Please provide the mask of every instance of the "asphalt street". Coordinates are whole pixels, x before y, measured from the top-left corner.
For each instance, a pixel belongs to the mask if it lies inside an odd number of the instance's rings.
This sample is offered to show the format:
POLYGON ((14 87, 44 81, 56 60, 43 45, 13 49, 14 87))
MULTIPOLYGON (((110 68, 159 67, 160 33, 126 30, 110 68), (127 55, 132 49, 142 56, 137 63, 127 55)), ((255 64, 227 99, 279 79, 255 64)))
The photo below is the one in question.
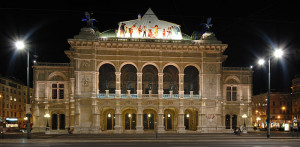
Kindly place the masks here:
POLYGON ((273 133, 271 134, 271 138, 267 140, 265 132, 261 132, 257 133, 251 133, 243 134, 239 136, 232 134, 223 134, 219 133, 211 134, 159 134, 157 139, 154 134, 77 134, 79 135, 74 134, 70 135, 66 134, 55 134, 49 135, 33 133, 31 139, 27 139, 25 134, 17 133, 5 134, 4 138, 0 138, 0 146, 15 147, 19 146, 32 147, 40 146, 63 147, 69 146, 76 147, 81 147, 86 146, 90 147, 97 146, 114 146, 127 147, 132 146, 153 147, 173 147, 190 146, 205 147, 216 146, 218 147, 223 146, 238 147, 242 146, 249 147, 300 147, 300 138, 290 133, 281 132, 273 133))

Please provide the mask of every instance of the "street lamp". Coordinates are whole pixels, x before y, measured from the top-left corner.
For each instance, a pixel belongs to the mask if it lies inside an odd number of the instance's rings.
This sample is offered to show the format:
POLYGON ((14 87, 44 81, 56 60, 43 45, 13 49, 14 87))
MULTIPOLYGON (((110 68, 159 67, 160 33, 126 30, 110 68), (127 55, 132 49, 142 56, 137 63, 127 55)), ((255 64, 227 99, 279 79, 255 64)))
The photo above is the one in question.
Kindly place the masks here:
POLYGON ((46 113, 44 116, 46 119, 47 117, 46 130, 47 132, 49 129, 48 118, 50 118, 50 114, 46 113))
MULTIPOLYGON (((270 80, 271 82, 270 78, 271 76, 270 63, 271 55, 269 55, 268 58, 268 92, 267 107, 267 138, 270 138, 270 80)), ((281 58, 282 57, 284 53, 282 49, 277 49, 273 52, 273 56, 277 58, 281 58)), ((259 65, 263 65, 265 61, 263 60, 265 59, 259 59, 258 62, 259 65)))
MULTIPOLYGON (((29 49, 25 50, 27 51, 27 96, 26 111, 26 117, 28 118, 27 129, 27 138, 29 139, 31 138, 31 134, 29 133, 31 133, 30 120, 31 115, 30 108, 30 96, 29 81, 29 49)), ((23 50, 25 49, 25 45, 23 41, 18 41, 15 43, 15 47, 18 49, 16 50, 23 50)))

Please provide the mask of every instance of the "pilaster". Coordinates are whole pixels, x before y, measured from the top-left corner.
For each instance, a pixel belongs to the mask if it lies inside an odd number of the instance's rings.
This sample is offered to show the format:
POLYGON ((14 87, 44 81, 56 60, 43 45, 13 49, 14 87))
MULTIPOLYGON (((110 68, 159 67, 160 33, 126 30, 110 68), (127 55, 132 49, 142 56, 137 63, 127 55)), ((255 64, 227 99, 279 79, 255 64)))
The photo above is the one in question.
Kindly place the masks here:
POLYGON ((121 93, 121 72, 115 72, 116 78, 116 88, 115 92, 116 94, 116 98, 119 98, 121 93))
POLYGON ((140 72, 138 73, 137 74, 137 92, 138 98, 142 98, 142 74, 144 74, 140 72))
POLYGON ((165 74, 161 73, 158 73, 158 97, 161 98, 162 98, 163 94, 163 75, 165 74))

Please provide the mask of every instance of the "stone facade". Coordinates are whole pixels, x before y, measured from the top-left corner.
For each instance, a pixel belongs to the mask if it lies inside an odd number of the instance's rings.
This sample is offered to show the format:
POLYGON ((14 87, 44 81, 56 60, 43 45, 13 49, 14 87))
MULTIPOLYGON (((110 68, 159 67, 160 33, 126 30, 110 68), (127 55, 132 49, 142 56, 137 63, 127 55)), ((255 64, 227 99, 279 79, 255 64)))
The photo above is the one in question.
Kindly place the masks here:
POLYGON ((181 133, 190 132, 210 132, 215 133, 232 132, 233 127, 243 125, 244 121, 241 116, 247 114, 246 125, 251 127, 252 70, 248 68, 230 67, 221 67, 227 56, 223 55, 227 45, 216 39, 213 33, 205 33, 206 37, 199 40, 175 40, 108 37, 95 36, 92 28, 82 28, 80 33, 72 39, 68 39, 71 49, 64 51, 70 59, 70 63, 55 64, 51 63, 37 63, 33 66, 34 70, 34 83, 35 97, 33 118, 34 122, 33 131, 44 133, 47 119, 42 116, 47 113, 54 117, 49 117, 50 133, 65 133, 68 127, 75 133, 140 133, 153 132, 157 129, 158 133, 173 132, 181 133))

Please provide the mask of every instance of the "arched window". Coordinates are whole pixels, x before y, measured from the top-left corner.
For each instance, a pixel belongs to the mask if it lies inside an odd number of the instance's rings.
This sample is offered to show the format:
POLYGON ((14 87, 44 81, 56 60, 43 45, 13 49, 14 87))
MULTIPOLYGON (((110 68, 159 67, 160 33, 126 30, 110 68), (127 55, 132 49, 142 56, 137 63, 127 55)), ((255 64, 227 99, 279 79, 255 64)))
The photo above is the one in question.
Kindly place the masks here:
POLYGON ((178 94, 179 78, 178 73, 179 75, 179 73, 178 69, 174 66, 172 65, 168 65, 170 66, 165 67, 163 71, 164 75, 163 80, 163 86, 164 94, 169 94, 169 91, 173 91, 173 94, 178 94))
POLYGON ((130 90, 131 92, 131 94, 136 94, 137 86, 137 70, 134 66, 130 64, 126 64, 126 65, 122 67, 121 72, 121 92, 124 94, 128 93, 127 92, 127 90, 130 90))
POLYGON ((152 94, 157 94, 158 92, 158 71, 155 66, 151 65, 148 65, 144 67, 142 71, 143 75, 142 76, 142 81, 143 93, 145 94, 149 94, 149 90, 153 91, 152 92, 152 94))
POLYGON ((198 94, 199 90, 199 73, 197 69, 193 66, 187 66, 184 71, 184 93, 186 94, 190 94, 190 91, 193 91, 194 94, 198 94))
POLYGON ((105 64, 101 66, 99 70, 99 93, 105 93, 105 90, 109 90, 109 93, 115 93, 116 82, 115 67, 110 64, 105 64))

